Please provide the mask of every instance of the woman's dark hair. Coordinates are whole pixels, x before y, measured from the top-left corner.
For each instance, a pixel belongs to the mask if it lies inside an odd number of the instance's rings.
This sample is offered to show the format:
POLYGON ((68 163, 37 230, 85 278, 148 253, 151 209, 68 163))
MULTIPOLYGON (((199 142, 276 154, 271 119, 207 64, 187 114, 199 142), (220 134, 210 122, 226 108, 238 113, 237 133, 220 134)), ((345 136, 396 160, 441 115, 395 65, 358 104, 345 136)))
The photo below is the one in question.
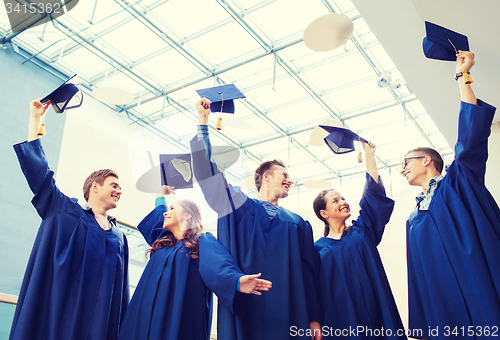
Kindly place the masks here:
POLYGON ((328 223, 326 219, 324 219, 320 212, 326 209, 326 202, 324 198, 328 193, 332 191, 337 191, 334 189, 325 189, 327 190, 322 190, 315 198, 313 202, 313 208, 316 215, 320 220, 324 222, 325 226, 324 233, 324 237, 327 237, 330 231, 330 228, 328 223))
MULTIPOLYGON (((188 221, 188 228, 183 235, 184 247, 190 250, 190 258, 195 259, 199 258, 199 238, 203 228, 201 224, 201 217, 200 210, 197 204, 190 200, 181 200, 174 202, 183 208, 185 212, 192 216, 188 221)), ((151 257, 158 249, 173 246, 179 241, 172 233, 168 233, 167 235, 155 241, 147 252, 151 257)))
POLYGON ((431 158, 434 167, 441 175, 444 166, 444 162, 441 156, 437 151, 432 148, 428 147, 418 147, 407 152, 405 156, 406 157, 409 153, 416 152, 422 153, 426 156, 432 157, 431 158))

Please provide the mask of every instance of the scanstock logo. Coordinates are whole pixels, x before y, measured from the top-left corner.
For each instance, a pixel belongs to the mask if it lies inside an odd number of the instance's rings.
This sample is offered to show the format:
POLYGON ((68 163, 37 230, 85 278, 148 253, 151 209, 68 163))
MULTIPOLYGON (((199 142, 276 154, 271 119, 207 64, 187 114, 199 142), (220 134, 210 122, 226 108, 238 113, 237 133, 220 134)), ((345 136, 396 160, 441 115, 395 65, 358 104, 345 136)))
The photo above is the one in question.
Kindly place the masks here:
POLYGON ((30 1, 26 0, 3 0, 7 15, 10 22, 12 33, 19 33, 27 29, 41 25, 42 25, 65 14, 75 7, 78 4, 79 0, 34 0, 30 1))

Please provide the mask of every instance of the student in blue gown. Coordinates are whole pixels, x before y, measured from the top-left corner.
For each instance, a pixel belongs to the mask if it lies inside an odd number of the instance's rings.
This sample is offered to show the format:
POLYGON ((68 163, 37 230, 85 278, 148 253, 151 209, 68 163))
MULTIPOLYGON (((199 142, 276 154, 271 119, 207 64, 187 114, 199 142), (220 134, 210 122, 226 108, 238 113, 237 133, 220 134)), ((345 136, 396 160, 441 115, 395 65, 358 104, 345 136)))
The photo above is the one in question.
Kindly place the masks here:
MULTIPOLYGON (((496 109, 475 97, 470 84, 465 84, 464 77, 460 76, 457 80, 461 97, 461 103, 458 126, 458 137, 455 147, 455 159, 447 170, 446 176, 442 177, 443 160, 437 151, 429 148, 418 148, 406 153, 401 171, 410 185, 422 187, 423 191, 417 198, 417 205, 407 222, 407 246, 409 309, 409 330, 423 330, 422 336, 412 335, 418 338, 445 339, 484 339, 500 334, 500 250, 500 209, 485 186, 485 173, 488 154, 488 138, 494 114, 496 109)), ((474 53, 460 51, 457 55, 457 72, 468 73, 474 64, 474 53)))
POLYGON ((164 195, 174 193, 173 188, 162 186, 158 192, 154 210, 149 213, 137 227, 151 247, 148 251, 150 259, 143 273, 135 291, 124 319, 119 338, 120 340, 131 339, 135 340, 146 339, 156 340, 165 339, 173 340, 180 339, 209 339, 211 326, 212 292, 205 286, 199 273, 199 238, 202 231, 201 218, 199 208, 195 202, 188 200, 179 200, 167 207, 164 195))
POLYGON ((377 247, 381 241, 385 227, 393 211, 394 201, 386 196, 384 187, 378 173, 374 155, 375 144, 362 142, 366 157, 366 184, 360 203, 359 217, 347 228, 346 221, 351 215, 349 205, 337 190, 331 189, 321 191, 314 200, 313 207, 318 218, 325 223, 324 236, 315 242, 315 248, 319 270, 319 289, 324 339, 342 338, 347 339, 406 339, 405 332, 395 302, 377 247), (352 334, 352 328, 357 331, 352 334))
POLYGON ((28 140, 14 146, 23 172, 34 195, 32 202, 42 220, 29 260, 20 292, 9 339, 13 340, 114 339, 118 337, 119 326, 129 301, 128 270, 128 247, 126 238, 116 225, 115 219, 107 214, 108 210, 115 208, 121 195, 121 189, 116 173, 108 169, 93 172, 85 181, 83 189, 88 205, 83 209, 74 198, 68 198, 55 186, 54 173, 49 167, 37 132, 42 118, 48 107, 36 100, 30 103, 30 114, 28 140))
POLYGON ((229 258, 218 252, 206 251, 207 256, 202 256, 200 266, 202 276, 206 283, 219 297, 218 316, 218 340, 259 339, 321 338, 319 321, 320 313, 316 287, 314 282, 315 272, 313 238, 311 225, 299 216, 278 205, 279 199, 287 197, 291 183, 283 163, 276 161, 264 162, 256 171, 256 183, 259 193, 257 199, 250 199, 238 188, 226 183, 225 178, 211 158, 212 153, 207 124, 210 111, 210 101, 204 98, 197 103, 199 118, 198 134, 191 142, 194 173, 208 203, 218 214, 218 239, 228 252, 229 258), (259 296, 257 294, 245 295, 238 291, 239 276, 246 274, 260 273, 261 277, 272 282, 273 288, 259 296))
MULTIPOLYGON (((119 339, 145 340, 181 340, 206 340, 210 338, 212 308, 212 292, 206 287, 199 273, 199 246, 202 229, 200 211, 196 203, 190 200, 177 200, 167 208, 165 196, 175 192, 173 187, 162 186, 158 192, 154 210, 147 215, 137 227, 151 247, 148 251, 150 258, 132 298, 121 329, 119 339)), ((249 275, 243 278, 242 290, 252 292, 256 289, 267 289, 257 285, 255 278, 249 275)))

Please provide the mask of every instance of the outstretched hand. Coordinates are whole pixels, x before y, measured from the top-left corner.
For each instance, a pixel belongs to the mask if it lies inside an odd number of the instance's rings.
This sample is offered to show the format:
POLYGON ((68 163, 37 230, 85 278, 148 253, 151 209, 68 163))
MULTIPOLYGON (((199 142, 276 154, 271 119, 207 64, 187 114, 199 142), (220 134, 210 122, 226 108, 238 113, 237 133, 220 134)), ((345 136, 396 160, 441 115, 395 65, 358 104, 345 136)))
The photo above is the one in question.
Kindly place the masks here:
POLYGON ((241 292, 248 294, 262 295, 259 291, 267 291, 272 288, 272 284, 269 280, 259 279, 261 273, 257 274, 241 276, 239 280, 239 288, 241 292))
POLYGON ((198 111, 199 117, 199 124, 202 125, 207 125, 208 123, 208 118, 210 114, 210 106, 211 102, 208 98, 203 98, 197 102, 196 105, 198 111))
POLYGON ((472 67, 473 67, 475 63, 474 58, 474 53, 473 53, 469 51, 459 51, 456 56, 457 56, 457 59, 456 72, 460 72, 464 71, 469 72, 472 67))

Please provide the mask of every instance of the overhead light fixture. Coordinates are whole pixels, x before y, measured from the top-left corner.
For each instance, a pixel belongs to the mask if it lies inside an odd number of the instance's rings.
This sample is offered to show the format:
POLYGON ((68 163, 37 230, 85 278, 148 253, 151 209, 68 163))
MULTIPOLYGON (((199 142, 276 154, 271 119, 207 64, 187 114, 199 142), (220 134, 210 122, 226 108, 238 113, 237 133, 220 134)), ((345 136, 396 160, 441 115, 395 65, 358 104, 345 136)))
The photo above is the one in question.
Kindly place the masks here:
POLYGON ((392 77, 392 73, 389 71, 384 71, 380 77, 378 81, 377 86, 380 88, 389 88, 396 89, 402 86, 401 80, 399 79, 393 80, 392 77))

